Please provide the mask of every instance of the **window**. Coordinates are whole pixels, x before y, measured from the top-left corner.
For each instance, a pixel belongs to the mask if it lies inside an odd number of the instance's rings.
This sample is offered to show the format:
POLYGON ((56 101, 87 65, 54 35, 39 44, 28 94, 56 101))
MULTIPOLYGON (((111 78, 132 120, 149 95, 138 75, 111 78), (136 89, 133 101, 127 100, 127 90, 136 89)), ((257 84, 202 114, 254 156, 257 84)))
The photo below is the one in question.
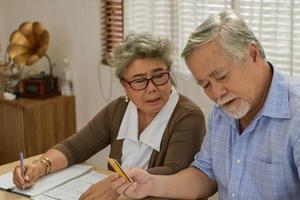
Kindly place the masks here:
POLYGON ((103 64, 107 64, 107 55, 112 51, 113 47, 123 41, 123 36, 124 28, 123 23, 124 25, 123 16, 123 0, 105 0, 103 1, 102 2, 101 13, 103 14, 102 19, 102 26, 101 26, 103 31, 102 36, 102 62, 103 64))
POLYGON ((291 75, 300 75, 300 21, 299 23, 300 15, 300 0, 276 0, 271 1, 251 0, 244 0, 240 2, 240 11, 246 19, 246 21, 261 42, 265 50, 268 61, 269 60, 278 68, 285 73, 291 75))
POLYGON ((183 61, 179 56, 189 35, 201 22, 211 14, 216 13, 229 8, 235 9, 240 11, 249 26, 263 45, 267 58, 279 69, 285 73, 294 76, 300 76, 300 0, 269 0, 265 1, 259 0, 170 0, 156 0, 152 1, 144 0, 124 0, 125 13, 125 34, 131 31, 140 32, 150 32, 153 34, 170 38, 177 48, 175 59, 174 66, 179 66, 177 70, 185 73, 189 73, 183 61))

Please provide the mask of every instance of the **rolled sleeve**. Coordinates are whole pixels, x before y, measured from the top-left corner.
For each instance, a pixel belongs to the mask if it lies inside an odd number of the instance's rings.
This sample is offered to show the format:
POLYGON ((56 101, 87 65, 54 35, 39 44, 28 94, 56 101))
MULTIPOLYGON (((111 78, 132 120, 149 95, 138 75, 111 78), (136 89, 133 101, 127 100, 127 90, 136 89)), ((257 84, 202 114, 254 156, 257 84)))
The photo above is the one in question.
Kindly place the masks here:
POLYGON ((212 166, 211 147, 210 148, 211 140, 211 117, 210 115, 208 123, 208 127, 206 135, 205 135, 203 144, 202 144, 200 152, 198 152, 195 156, 194 160, 191 165, 192 166, 200 170, 206 174, 210 179, 215 180, 215 177, 212 166))

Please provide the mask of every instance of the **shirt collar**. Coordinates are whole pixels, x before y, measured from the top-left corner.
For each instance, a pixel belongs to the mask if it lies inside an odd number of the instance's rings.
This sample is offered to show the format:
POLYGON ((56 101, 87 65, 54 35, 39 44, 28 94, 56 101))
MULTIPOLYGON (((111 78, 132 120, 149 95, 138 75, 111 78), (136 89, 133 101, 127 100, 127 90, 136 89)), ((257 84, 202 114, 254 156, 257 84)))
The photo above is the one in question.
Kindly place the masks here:
POLYGON ((273 75, 272 80, 266 100, 261 112, 261 115, 267 116, 273 118, 290 118, 290 111, 288 97, 289 99, 288 88, 288 82, 287 82, 285 77, 281 74, 273 67, 271 63, 269 63, 269 64, 273 71, 273 75))
POLYGON ((161 110, 141 134, 138 140, 138 119, 137 108, 134 103, 130 101, 128 105, 124 116, 121 124, 117 139, 128 139, 134 141, 138 143, 141 142, 149 146, 159 152, 160 151, 161 139, 163 135, 165 129, 178 101, 179 96, 176 90, 173 87, 168 101, 161 110))

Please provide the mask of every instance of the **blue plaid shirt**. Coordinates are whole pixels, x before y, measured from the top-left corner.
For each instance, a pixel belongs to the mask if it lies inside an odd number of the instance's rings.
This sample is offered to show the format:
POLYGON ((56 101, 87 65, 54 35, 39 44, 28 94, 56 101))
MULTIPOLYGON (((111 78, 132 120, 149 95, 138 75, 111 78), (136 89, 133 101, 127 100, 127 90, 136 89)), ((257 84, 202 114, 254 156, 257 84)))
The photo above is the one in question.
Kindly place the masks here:
POLYGON ((239 135, 238 121, 230 117, 219 108, 215 107, 214 111, 211 113, 208 124, 208 130, 200 152, 195 157, 195 161, 191 164, 205 173, 218 184, 219 200, 233 199, 246 200, 293 200, 300 199, 300 181, 299 177, 300 171, 300 81, 293 80, 280 74, 274 69, 272 81, 266 101, 263 107, 254 119, 243 132, 243 134, 239 135))

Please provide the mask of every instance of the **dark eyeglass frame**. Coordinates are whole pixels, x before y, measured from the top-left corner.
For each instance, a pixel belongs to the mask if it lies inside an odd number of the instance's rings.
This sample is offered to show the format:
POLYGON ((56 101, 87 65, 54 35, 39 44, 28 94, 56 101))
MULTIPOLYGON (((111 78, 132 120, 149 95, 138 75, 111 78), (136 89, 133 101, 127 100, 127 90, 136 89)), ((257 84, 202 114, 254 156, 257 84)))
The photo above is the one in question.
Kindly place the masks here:
POLYGON ((149 79, 147 78, 141 78, 147 81, 145 85, 146 86, 140 89, 137 89, 132 86, 132 83, 138 80, 139 79, 131 80, 133 81, 128 81, 124 78, 121 78, 121 80, 126 82, 133 90, 138 91, 144 90, 144 89, 148 87, 149 83, 150 80, 155 86, 161 86, 167 84, 168 80, 169 82, 170 77, 170 73, 168 72, 164 72, 160 73, 154 75, 150 78, 149 79), (158 84, 153 81, 153 79, 154 79, 156 75, 160 75, 163 74, 163 75, 167 74, 168 77, 165 82, 161 83, 158 84))

